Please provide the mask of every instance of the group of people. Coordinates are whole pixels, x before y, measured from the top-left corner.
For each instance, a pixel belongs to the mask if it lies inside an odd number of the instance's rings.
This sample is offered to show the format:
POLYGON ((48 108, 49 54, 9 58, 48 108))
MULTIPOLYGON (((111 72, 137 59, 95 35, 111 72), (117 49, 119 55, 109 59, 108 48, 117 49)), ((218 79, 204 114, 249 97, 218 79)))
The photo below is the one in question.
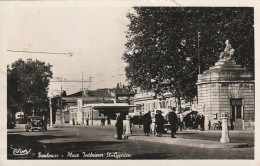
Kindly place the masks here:
MULTIPOLYGON (((182 130, 188 128, 186 127, 191 127, 194 129, 199 129, 204 130, 204 117, 201 113, 200 115, 194 114, 184 117, 181 115, 177 116, 175 108, 172 108, 170 112, 168 114, 166 118, 162 115, 162 111, 158 110, 155 116, 155 125, 154 129, 156 134, 156 136, 161 137, 165 132, 165 124, 169 123, 169 127, 171 131, 171 137, 176 139, 175 135, 178 130, 182 131, 182 130)), ((143 130, 145 134, 145 136, 149 136, 151 129, 152 120, 151 113, 149 110, 147 113, 143 115, 143 130)), ((123 129, 123 124, 124 116, 118 112, 116 120, 117 135, 117 139, 122 139, 123 129)))
POLYGON ((204 130, 204 123, 205 117, 201 114, 199 114, 199 115, 195 113, 196 114, 190 114, 190 116, 186 116, 185 121, 184 119, 187 128, 188 127, 189 127, 193 129, 197 129, 204 130))
MULTIPOLYGON (((155 116, 155 126, 156 136, 161 137, 164 132, 165 134, 165 124, 167 123, 166 119, 162 116, 162 111, 159 110, 155 116)), ((176 131, 178 123, 177 113, 176 115, 175 110, 176 109, 171 109, 171 110, 168 115, 168 121, 170 125, 171 135, 172 138, 177 138, 173 135, 177 132, 176 131)), ((151 129, 150 127, 152 123, 151 112, 149 111, 148 113, 144 114, 143 119, 143 127, 145 135, 145 136, 149 136, 151 129)))

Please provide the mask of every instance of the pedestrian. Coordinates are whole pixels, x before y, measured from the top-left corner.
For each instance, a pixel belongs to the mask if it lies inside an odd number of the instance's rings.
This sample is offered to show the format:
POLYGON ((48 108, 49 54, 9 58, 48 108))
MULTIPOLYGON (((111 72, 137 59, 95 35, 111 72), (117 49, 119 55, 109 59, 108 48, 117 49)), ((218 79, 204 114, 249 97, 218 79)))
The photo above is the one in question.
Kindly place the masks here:
POLYGON ((209 130, 211 130, 211 121, 209 119, 208 124, 209 130))
POLYGON ((189 123, 189 127, 192 128, 193 128, 193 116, 194 115, 190 114, 189 123))
POLYGON ((123 129, 123 121, 124 119, 122 114, 118 113, 117 115, 116 122, 116 126, 115 124, 117 131, 117 139, 122 139, 123 129))
POLYGON ((201 130, 204 131, 204 122, 205 118, 203 114, 201 116, 201 130))
POLYGON ((180 114, 179 113, 178 120, 179 130, 182 131, 183 127, 183 116, 180 114))
POLYGON ((183 128, 182 126, 183 130, 186 130, 187 129, 186 125, 187 117, 186 118, 183 114, 182 117, 183 121, 182 119, 183 124, 182 122, 183 126, 183 128))
POLYGON ((169 120, 171 132, 171 138, 177 138, 173 135, 176 133, 176 126, 178 122, 178 120, 177 116, 175 112, 175 109, 173 108, 172 107, 171 112, 169 112, 168 118, 169 120))
POLYGON ((149 110, 145 115, 144 113, 143 120, 143 127, 145 135, 145 136, 149 136, 150 131, 150 129, 151 131, 150 126, 152 122, 151 116, 151 112, 149 110))
POLYGON ((89 114, 88 117, 86 119, 86 125, 89 126, 89 114))
POLYGON ((42 130, 44 134, 47 129, 47 120, 43 114, 42 120, 41 118, 42 130))
POLYGON ((155 116, 155 123, 156 127, 155 125, 157 136, 161 137, 163 133, 165 133, 164 125, 166 122, 166 121, 162 115, 161 116, 162 112, 160 109, 157 114, 155 116))
POLYGON ((75 121, 74 118, 72 119, 73 125, 75 125, 75 121))
POLYGON ((197 115, 196 114, 197 113, 193 114, 193 129, 197 129, 197 115))
POLYGON ((101 116, 100 122, 101 120, 100 126, 104 125, 103 124, 103 118, 101 116))
POLYGON ((105 117, 102 117, 101 122, 102 120, 102 125, 105 126, 105 117))

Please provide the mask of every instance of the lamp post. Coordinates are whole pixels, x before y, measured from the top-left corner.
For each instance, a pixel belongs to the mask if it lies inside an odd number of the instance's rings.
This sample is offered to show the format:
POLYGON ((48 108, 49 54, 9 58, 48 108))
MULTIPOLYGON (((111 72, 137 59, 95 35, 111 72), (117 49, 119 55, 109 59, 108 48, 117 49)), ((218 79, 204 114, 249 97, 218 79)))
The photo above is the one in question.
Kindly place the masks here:
POLYGON ((33 103, 30 98, 30 96, 28 102, 30 109, 32 109, 32 112, 32 116, 34 116, 34 108, 33 110, 32 107, 32 103, 33 103))
POLYGON ((50 128, 54 127, 53 126, 52 112, 52 105, 51 98, 49 98, 50 102, 49 100, 50 113, 50 128))
POLYGON ((200 32, 196 33, 198 34, 197 39, 198 37, 197 43, 198 41, 198 73, 200 74, 201 73, 200 70, 200 48, 199 44, 200 40, 200 32))

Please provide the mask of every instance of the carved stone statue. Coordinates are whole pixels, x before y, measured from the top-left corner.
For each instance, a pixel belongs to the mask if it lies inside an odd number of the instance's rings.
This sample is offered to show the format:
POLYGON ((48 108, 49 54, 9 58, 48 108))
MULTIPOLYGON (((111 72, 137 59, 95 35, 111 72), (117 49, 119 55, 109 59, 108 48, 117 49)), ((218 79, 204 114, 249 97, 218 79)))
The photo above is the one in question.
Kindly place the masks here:
POLYGON ((225 45, 226 43, 226 49, 225 47, 224 52, 221 52, 220 57, 220 59, 224 59, 222 60, 229 59, 230 60, 231 59, 233 55, 235 50, 233 49, 231 45, 229 40, 226 40, 225 45))

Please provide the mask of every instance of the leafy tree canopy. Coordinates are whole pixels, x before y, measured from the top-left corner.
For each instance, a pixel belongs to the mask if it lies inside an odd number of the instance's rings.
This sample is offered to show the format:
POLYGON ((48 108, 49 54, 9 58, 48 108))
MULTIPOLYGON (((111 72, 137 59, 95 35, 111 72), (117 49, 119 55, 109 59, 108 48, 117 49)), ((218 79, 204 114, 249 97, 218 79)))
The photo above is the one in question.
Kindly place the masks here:
POLYGON ((27 61, 23 61, 22 59, 19 59, 10 66, 7 66, 7 89, 8 107, 15 112, 18 111, 24 111, 28 115, 32 115, 32 110, 34 110, 36 114, 42 109, 48 108, 48 104, 47 93, 50 80, 52 77, 51 65, 41 61, 37 60, 27 59, 27 61))
POLYGON ((176 7, 136 7, 133 12, 126 14, 131 23, 128 25, 126 49, 122 59, 129 65, 125 68, 127 78, 132 86, 138 86, 148 90, 154 88, 159 91, 166 87, 179 96, 183 97, 190 101, 196 94, 196 84, 199 68, 200 67, 201 73, 217 62, 220 54, 225 49, 225 42, 228 38, 235 50, 234 57, 235 61, 245 67, 254 73, 254 25, 253 8, 222 8, 216 7, 194 8, 184 7, 186 8, 176 7))

